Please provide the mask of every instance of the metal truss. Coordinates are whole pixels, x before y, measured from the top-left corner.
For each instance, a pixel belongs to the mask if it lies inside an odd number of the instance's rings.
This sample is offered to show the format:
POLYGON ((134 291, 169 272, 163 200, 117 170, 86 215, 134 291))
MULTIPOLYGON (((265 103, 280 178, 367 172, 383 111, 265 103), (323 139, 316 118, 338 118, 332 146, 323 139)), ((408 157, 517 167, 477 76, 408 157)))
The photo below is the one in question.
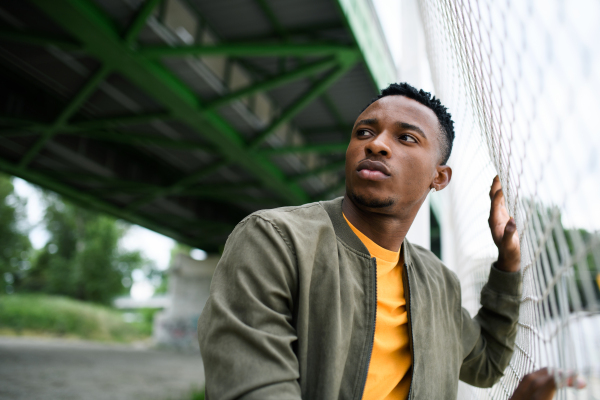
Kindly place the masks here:
MULTIPOLYGON (((280 43, 254 41, 235 43, 226 42, 208 45, 145 46, 136 39, 161 0, 148 0, 142 4, 126 30, 120 30, 111 19, 90 0, 30 0, 42 11, 61 27, 72 39, 33 32, 0 31, 0 39, 42 46, 52 46, 68 51, 76 51, 98 60, 99 66, 51 122, 30 121, 0 116, 0 123, 10 126, 0 129, 0 137, 36 136, 35 140, 17 163, 0 160, 0 169, 61 193, 79 202, 152 229, 192 245, 203 244, 142 215, 139 208, 159 198, 180 195, 208 198, 226 202, 231 200, 231 188, 203 189, 193 186, 201 179, 226 166, 239 165, 254 178, 249 184, 267 189, 278 197, 274 204, 300 204, 314 199, 299 185, 303 180, 342 168, 343 162, 337 161, 298 175, 287 176, 273 161, 272 157, 306 153, 324 154, 345 152, 346 143, 309 144, 272 148, 263 146, 266 140, 318 98, 322 99, 338 124, 333 129, 348 128, 326 91, 358 63, 365 61, 365 54, 356 46, 319 40, 300 44, 288 42, 289 36, 264 0, 256 0, 281 39, 280 43), (115 178, 106 178, 101 182, 114 190, 135 194, 138 198, 123 207, 110 204, 99 198, 93 190, 83 193, 69 186, 60 177, 28 168, 53 137, 58 134, 78 136, 127 145, 142 145, 205 152, 216 156, 215 162, 163 186, 120 181, 115 178), (245 86, 212 99, 202 99, 162 63, 164 59, 196 56, 265 57, 292 58, 297 61, 295 68, 275 74, 264 75, 245 86), (264 127, 249 138, 237 130, 218 112, 221 108, 254 95, 306 78, 313 83, 264 127), (126 115, 83 121, 72 119, 111 73, 118 73, 158 103, 164 110, 156 113, 126 115), (180 121, 192 128, 203 141, 181 140, 122 131, 123 126, 170 120, 180 121)), ((244 201, 265 204, 274 200, 247 196, 244 201)), ((339 182, 316 197, 326 196, 341 187, 339 182)), ((313 128, 313 132, 326 131, 332 127, 313 128)), ((92 181, 100 177, 86 176, 82 181, 92 181)))

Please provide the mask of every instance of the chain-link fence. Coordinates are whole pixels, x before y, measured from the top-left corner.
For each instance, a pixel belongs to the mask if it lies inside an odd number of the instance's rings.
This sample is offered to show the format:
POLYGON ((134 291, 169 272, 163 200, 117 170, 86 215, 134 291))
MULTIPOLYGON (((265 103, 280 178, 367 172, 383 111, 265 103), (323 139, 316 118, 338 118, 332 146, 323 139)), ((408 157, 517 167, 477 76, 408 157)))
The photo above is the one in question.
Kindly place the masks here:
POLYGON ((597 119, 600 108, 600 7, 599 1, 533 0, 421 0, 420 7, 427 43, 428 56, 437 94, 452 113, 456 123, 457 139, 450 163, 455 174, 448 190, 435 196, 445 196, 444 257, 462 280, 463 304, 472 314, 479 308, 479 292, 486 280, 490 262, 498 256, 486 223, 489 212, 489 190, 493 176, 499 174, 508 202, 509 211, 516 219, 521 240, 524 287, 515 353, 501 381, 491 389, 483 390, 461 385, 459 395, 461 399, 508 399, 524 374, 545 366, 574 370, 587 379, 588 387, 584 390, 560 389, 557 399, 600 399, 600 205, 600 130, 597 119))

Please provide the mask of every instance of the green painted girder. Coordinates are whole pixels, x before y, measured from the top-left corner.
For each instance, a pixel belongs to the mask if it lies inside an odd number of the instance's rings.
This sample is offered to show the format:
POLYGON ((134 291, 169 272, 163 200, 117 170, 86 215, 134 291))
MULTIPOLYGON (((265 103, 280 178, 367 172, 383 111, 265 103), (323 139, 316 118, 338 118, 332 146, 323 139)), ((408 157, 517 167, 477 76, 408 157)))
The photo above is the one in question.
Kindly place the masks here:
MULTIPOLYGON (((81 131, 96 130, 110 128, 116 126, 120 126, 143 124, 149 123, 155 121, 163 121, 171 119, 168 113, 158 112, 159 113, 137 114, 102 118, 86 121, 73 121, 68 124, 63 124, 60 128, 60 133, 72 133, 81 131)), ((0 129, 0 137, 18 136, 32 134, 36 134, 41 131, 46 131, 52 128, 52 124, 45 123, 28 120, 10 118, 0 116, 0 123, 4 123, 12 125, 12 127, 0 129)))
POLYGON ((377 18, 374 12, 371 0, 337 0, 340 9, 345 17, 345 21, 353 35, 367 66, 376 87, 379 89, 386 87, 390 84, 397 81, 397 72, 386 44, 386 40, 381 30, 374 23, 377 18))
POLYGON ((43 0, 33 0, 36 5, 68 32, 82 42, 91 56, 95 57, 105 64, 111 66, 161 104, 176 119, 183 121, 199 130, 199 134, 203 134, 228 161, 238 163, 255 176, 264 185, 290 204, 300 204, 308 201, 309 197, 301 187, 287 181, 285 175, 271 162, 263 156, 249 152, 242 137, 231 125, 214 111, 201 112, 204 106, 192 91, 162 66, 140 55, 123 41, 113 23, 91 1, 75 0, 57 0, 50 2, 43 0), (219 134, 207 132, 207 121, 219 134))
POLYGON ((143 205, 148 203, 159 197, 176 194, 185 188, 193 184, 202 178, 211 175, 223 167, 229 164, 229 160, 221 160, 214 163, 208 167, 205 167, 185 177, 166 187, 159 187, 153 192, 129 204, 126 208, 129 210, 133 210, 137 209, 143 205))
POLYGON ((313 75, 321 71, 337 65, 337 60, 334 58, 326 58, 326 59, 305 65, 294 70, 271 78, 265 81, 254 84, 247 87, 223 96, 207 104, 206 108, 213 109, 223 106, 244 97, 250 96, 256 93, 267 91, 290 82, 309 76, 313 75))
MULTIPOLYGON (((87 131, 81 130, 62 130, 54 135, 76 135, 102 141, 127 144, 135 146, 140 145, 153 146, 191 151, 195 150, 199 150, 207 152, 214 152, 214 147, 210 145, 186 140, 176 140, 158 136, 116 131, 117 130, 93 130, 87 131)), ((21 131, 15 130, 11 130, 6 132, 0 132, 0 137, 15 137, 34 136, 40 134, 33 130, 25 130, 21 131)))
POLYGON ((146 0, 140 8, 133 21, 128 28, 123 38, 124 42, 130 45, 134 43, 139 33, 143 28, 145 24, 147 19, 156 7, 162 0, 146 0))
POLYGON ((137 134, 126 132, 110 131, 75 131, 59 132, 63 134, 77 135, 103 141, 113 142, 134 145, 142 145, 153 146, 176 149, 191 151, 196 150, 201 150, 207 152, 214 152, 214 146, 186 140, 177 140, 151 135, 137 134))
MULTIPOLYGON (((77 173, 52 172, 45 175, 58 181, 73 181, 86 184, 95 183, 101 184, 103 186, 93 189, 88 190, 99 193, 114 192, 126 194, 149 194, 159 190, 165 189, 165 187, 153 184, 119 178, 77 173)), ((201 197, 209 193, 214 193, 220 195, 227 195, 233 197, 237 196, 241 190, 260 187, 256 182, 245 182, 239 183, 212 184, 208 189, 204 187, 190 187, 182 189, 176 193, 180 195, 201 197)))
POLYGON ((272 134, 284 124, 288 122, 314 100, 318 97, 328 88, 349 70, 354 65, 358 58, 356 54, 341 60, 342 64, 310 88, 291 105, 287 109, 282 112, 281 116, 271 123, 271 125, 253 139, 249 146, 252 150, 258 148, 266 138, 272 134))
POLYGON ((111 69, 108 65, 104 64, 96 71, 95 71, 89 79, 60 114, 49 128, 43 132, 41 136, 27 152, 22 158, 19 163, 19 168, 23 169, 27 168, 27 166, 43 147, 47 141, 51 139, 54 134, 69 120, 96 89, 101 82, 107 77, 111 69))
MULTIPOLYGON (((271 7, 267 4, 266 0, 255 0, 258 4, 261 9, 277 32, 280 38, 287 42, 289 40, 290 34, 281 24, 277 18, 271 7)), ((322 93, 320 97, 330 112, 334 117, 338 124, 338 125, 343 126, 344 122, 340 112, 337 108, 333 103, 327 93, 322 93)), ((310 78, 312 85, 316 84, 316 80, 315 76, 310 78)))
POLYGON ((286 40, 288 39, 288 34, 280 22, 271 8, 267 3, 266 0, 255 0, 255 1, 261 9, 273 27, 277 32, 279 36, 286 40))
POLYGON ((140 114, 117 116, 102 118, 86 121, 72 121, 69 125, 64 127, 64 130, 71 131, 79 131, 88 130, 109 128, 117 126, 145 124, 155 121, 165 121, 171 119, 169 113, 165 112, 158 112, 154 113, 140 114))
POLYGON ((173 47, 169 46, 144 46, 139 49, 139 54, 148 58, 156 58, 182 56, 224 56, 237 57, 292 56, 316 56, 341 55, 345 56, 350 55, 359 54, 358 50, 353 46, 344 45, 333 43, 286 44, 258 43, 243 43, 230 43, 210 45, 193 45, 173 47))

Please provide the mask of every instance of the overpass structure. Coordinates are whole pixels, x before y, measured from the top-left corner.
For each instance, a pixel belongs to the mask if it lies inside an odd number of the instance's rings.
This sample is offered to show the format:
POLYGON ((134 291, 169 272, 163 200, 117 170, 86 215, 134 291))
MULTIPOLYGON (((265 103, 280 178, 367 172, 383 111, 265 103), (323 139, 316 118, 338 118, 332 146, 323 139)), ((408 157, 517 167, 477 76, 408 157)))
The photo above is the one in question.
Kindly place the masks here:
POLYGON ((87 207, 91 207, 164 234, 189 245, 216 252, 239 220, 256 209, 296 204, 333 197, 344 190, 344 153, 354 118, 378 89, 396 80, 396 73, 370 0, 6 0, 0 7, 0 169, 60 194, 87 207))

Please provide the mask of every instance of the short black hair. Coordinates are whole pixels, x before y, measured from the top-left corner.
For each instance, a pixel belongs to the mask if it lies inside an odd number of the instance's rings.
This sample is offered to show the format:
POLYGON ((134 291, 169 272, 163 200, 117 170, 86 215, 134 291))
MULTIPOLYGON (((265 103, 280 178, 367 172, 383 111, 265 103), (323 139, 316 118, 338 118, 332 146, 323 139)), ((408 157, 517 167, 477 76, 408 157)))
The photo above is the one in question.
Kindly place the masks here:
POLYGON ((381 91, 381 94, 371 100, 369 104, 361 111, 361 113, 372 104, 381 98, 392 95, 401 95, 419 102, 434 111, 438 119, 441 133, 441 148, 442 158, 441 165, 445 165, 450 157, 455 136, 454 125, 452 118, 446 107, 441 104, 441 102, 429 93, 415 88, 407 83, 393 83, 381 91))

